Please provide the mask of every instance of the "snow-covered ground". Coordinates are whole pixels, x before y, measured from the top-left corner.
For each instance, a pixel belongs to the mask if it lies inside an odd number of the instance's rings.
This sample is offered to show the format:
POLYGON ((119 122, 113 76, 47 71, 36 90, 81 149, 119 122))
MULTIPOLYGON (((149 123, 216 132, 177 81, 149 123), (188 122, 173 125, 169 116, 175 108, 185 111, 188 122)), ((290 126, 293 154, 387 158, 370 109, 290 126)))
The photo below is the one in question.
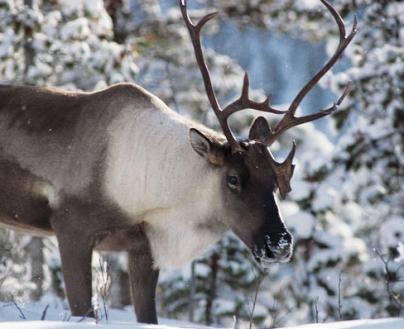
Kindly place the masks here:
MULTIPOLYGON (((66 329, 72 328, 83 329, 123 329, 127 328, 140 329, 173 329, 184 328, 207 329, 209 327, 188 323, 165 319, 160 319, 160 325, 148 325, 135 323, 135 317, 132 311, 129 310, 125 311, 112 309, 108 310, 108 322, 104 319, 97 324, 95 320, 76 317, 71 317, 66 309, 58 303, 46 304, 42 303, 33 303, 25 304, 12 302, 10 303, 0 303, 0 329, 66 329)), ((387 319, 347 321, 330 323, 303 325, 303 326, 290 327, 287 329, 404 329, 404 318, 391 318, 387 319)))
POLYGON ((288 329, 404 329, 404 318, 389 318, 387 319, 383 319, 371 320, 369 319, 363 320, 345 321, 328 323, 316 324, 312 324, 293 327, 288 327, 288 329))
POLYGON ((8 303, 0 302, 0 329, 49 329, 72 328, 88 329, 91 328, 101 329, 105 328, 112 329, 121 329, 130 328, 141 329, 146 328, 150 329, 154 328, 158 329, 169 328, 173 329, 178 328, 194 328, 207 329, 208 327, 166 319, 160 319, 160 325, 156 326, 140 324, 136 323, 136 318, 131 308, 127 310, 107 309, 108 320, 105 320, 104 311, 100 311, 102 319, 97 324, 95 320, 89 318, 75 317, 71 317, 68 309, 57 300, 53 300, 49 303, 39 302, 38 303, 30 302, 25 304, 18 302, 15 303, 11 302, 8 303))

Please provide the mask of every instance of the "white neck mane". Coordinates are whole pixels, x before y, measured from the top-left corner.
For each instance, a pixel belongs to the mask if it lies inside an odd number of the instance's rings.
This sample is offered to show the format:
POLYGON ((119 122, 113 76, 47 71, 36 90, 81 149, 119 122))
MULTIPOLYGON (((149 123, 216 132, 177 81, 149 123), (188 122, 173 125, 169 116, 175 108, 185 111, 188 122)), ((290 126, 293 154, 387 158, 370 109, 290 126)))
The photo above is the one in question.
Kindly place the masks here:
POLYGON ((109 132, 109 143, 105 176, 105 191, 108 197, 126 213, 134 224, 144 222, 151 245, 156 267, 179 265, 193 258, 202 252, 219 238, 225 229, 217 223, 215 229, 209 229, 209 222, 213 222, 220 213, 221 205, 220 185, 221 181, 220 169, 214 169, 192 149, 189 139, 189 128, 196 125, 173 112, 155 97, 149 102, 142 100, 136 107, 130 106, 121 110, 121 115, 111 124, 109 132))

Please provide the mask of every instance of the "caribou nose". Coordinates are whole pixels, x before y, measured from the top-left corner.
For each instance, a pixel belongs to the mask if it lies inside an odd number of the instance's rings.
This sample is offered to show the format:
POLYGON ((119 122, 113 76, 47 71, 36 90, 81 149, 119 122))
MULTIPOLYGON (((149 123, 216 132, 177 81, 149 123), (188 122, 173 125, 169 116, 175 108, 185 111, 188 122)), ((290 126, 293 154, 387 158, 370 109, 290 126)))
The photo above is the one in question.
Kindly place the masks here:
POLYGON ((285 262, 289 260, 292 254, 292 247, 293 246, 289 245, 282 248, 278 248, 278 249, 273 248, 272 251, 276 259, 282 262, 285 262))
POLYGON ((289 260, 292 254, 293 248, 293 239, 291 234, 287 231, 284 232, 280 233, 279 233, 276 240, 275 241, 268 238, 267 241, 268 248, 269 248, 274 256, 278 261, 285 262, 289 260))
POLYGON ((291 257, 293 249, 293 239, 290 233, 285 229, 280 232, 276 233, 268 233, 262 236, 260 241, 259 239, 256 244, 253 245, 252 250, 253 255, 257 262, 261 264, 265 268, 276 262, 284 263, 289 261, 291 257))

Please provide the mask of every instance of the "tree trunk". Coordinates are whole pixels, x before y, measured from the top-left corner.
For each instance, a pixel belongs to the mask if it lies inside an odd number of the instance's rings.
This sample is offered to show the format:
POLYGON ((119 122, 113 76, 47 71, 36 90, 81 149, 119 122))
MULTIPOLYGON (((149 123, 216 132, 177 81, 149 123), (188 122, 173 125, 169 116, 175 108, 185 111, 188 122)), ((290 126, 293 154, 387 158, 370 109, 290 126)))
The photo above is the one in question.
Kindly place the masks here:
POLYGON ((31 266, 31 280, 36 284, 36 288, 31 292, 31 299, 38 300, 42 297, 43 293, 44 270, 43 265, 44 265, 44 261, 43 248, 44 246, 42 238, 37 237, 33 237, 29 243, 26 248, 28 256, 30 260, 31 266))
POLYGON ((206 325, 210 325, 212 322, 212 310, 213 304, 217 294, 217 277, 219 269, 219 263, 218 265, 219 258, 219 254, 215 253, 211 256, 210 261, 211 274, 210 276, 209 289, 207 293, 207 298, 205 312, 205 321, 206 325))
POLYGON ((128 278, 128 273, 121 268, 117 257, 120 257, 116 255, 109 255, 108 259, 108 263, 110 268, 111 282, 110 299, 112 308, 117 308, 121 309, 126 306, 131 304, 130 295, 130 290, 128 278))
MULTIPOLYGON (((24 69, 24 73, 23 80, 24 84, 29 84, 33 82, 30 80, 28 75, 29 69, 34 63, 34 59, 35 53, 32 44, 32 40, 33 34, 34 32, 33 27, 25 25, 24 30, 24 64, 25 62, 24 69)), ((24 5, 30 8, 34 7, 33 6, 33 0, 24 0, 24 5)))
POLYGON ((194 320, 194 305, 196 289, 196 284, 195 267, 196 263, 195 261, 191 263, 191 273, 190 286, 189 305, 189 313, 188 318, 189 322, 193 322, 194 320))

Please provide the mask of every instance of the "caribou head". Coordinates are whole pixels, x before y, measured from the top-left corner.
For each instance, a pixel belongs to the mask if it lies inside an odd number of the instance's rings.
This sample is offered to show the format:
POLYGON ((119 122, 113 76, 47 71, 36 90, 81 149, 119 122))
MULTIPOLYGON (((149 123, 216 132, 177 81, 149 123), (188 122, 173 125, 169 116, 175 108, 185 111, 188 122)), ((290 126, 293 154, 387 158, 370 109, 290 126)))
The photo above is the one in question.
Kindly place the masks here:
POLYGON ((275 198, 275 191, 279 190, 280 195, 283 199, 291 189, 290 184, 294 169, 293 160, 296 147, 294 141, 291 150, 283 162, 276 162, 270 150, 270 146, 288 129, 301 124, 321 118, 334 112, 349 92, 349 84, 335 103, 330 107, 313 114, 297 117, 296 111, 305 96, 332 67, 337 61, 356 33, 356 18, 350 33, 346 34, 344 22, 338 12, 325 0, 321 0, 331 14, 338 25, 340 38, 339 44, 334 54, 323 67, 302 89, 297 95, 287 110, 276 109, 272 106, 270 96, 264 102, 257 102, 249 98, 249 81, 247 72, 245 75, 241 95, 238 99, 223 108, 218 103, 205 60, 201 44, 200 34, 203 27, 208 21, 216 16, 216 12, 205 16, 195 25, 188 16, 186 0, 180 0, 180 8, 192 41, 197 62, 202 75, 206 92, 213 110, 219 122, 225 137, 225 141, 220 141, 194 128, 190 130, 190 140, 195 151, 213 165, 221 168, 222 182, 222 193, 225 206, 227 210, 220 220, 240 238, 251 250, 256 260, 264 266, 272 262, 285 262, 289 260, 292 253, 293 239, 284 224, 279 213, 275 198), (256 119, 251 126, 247 140, 241 140, 234 137, 228 124, 228 119, 232 114, 245 109, 250 109, 282 115, 281 119, 271 127, 265 118, 261 116, 256 119))

